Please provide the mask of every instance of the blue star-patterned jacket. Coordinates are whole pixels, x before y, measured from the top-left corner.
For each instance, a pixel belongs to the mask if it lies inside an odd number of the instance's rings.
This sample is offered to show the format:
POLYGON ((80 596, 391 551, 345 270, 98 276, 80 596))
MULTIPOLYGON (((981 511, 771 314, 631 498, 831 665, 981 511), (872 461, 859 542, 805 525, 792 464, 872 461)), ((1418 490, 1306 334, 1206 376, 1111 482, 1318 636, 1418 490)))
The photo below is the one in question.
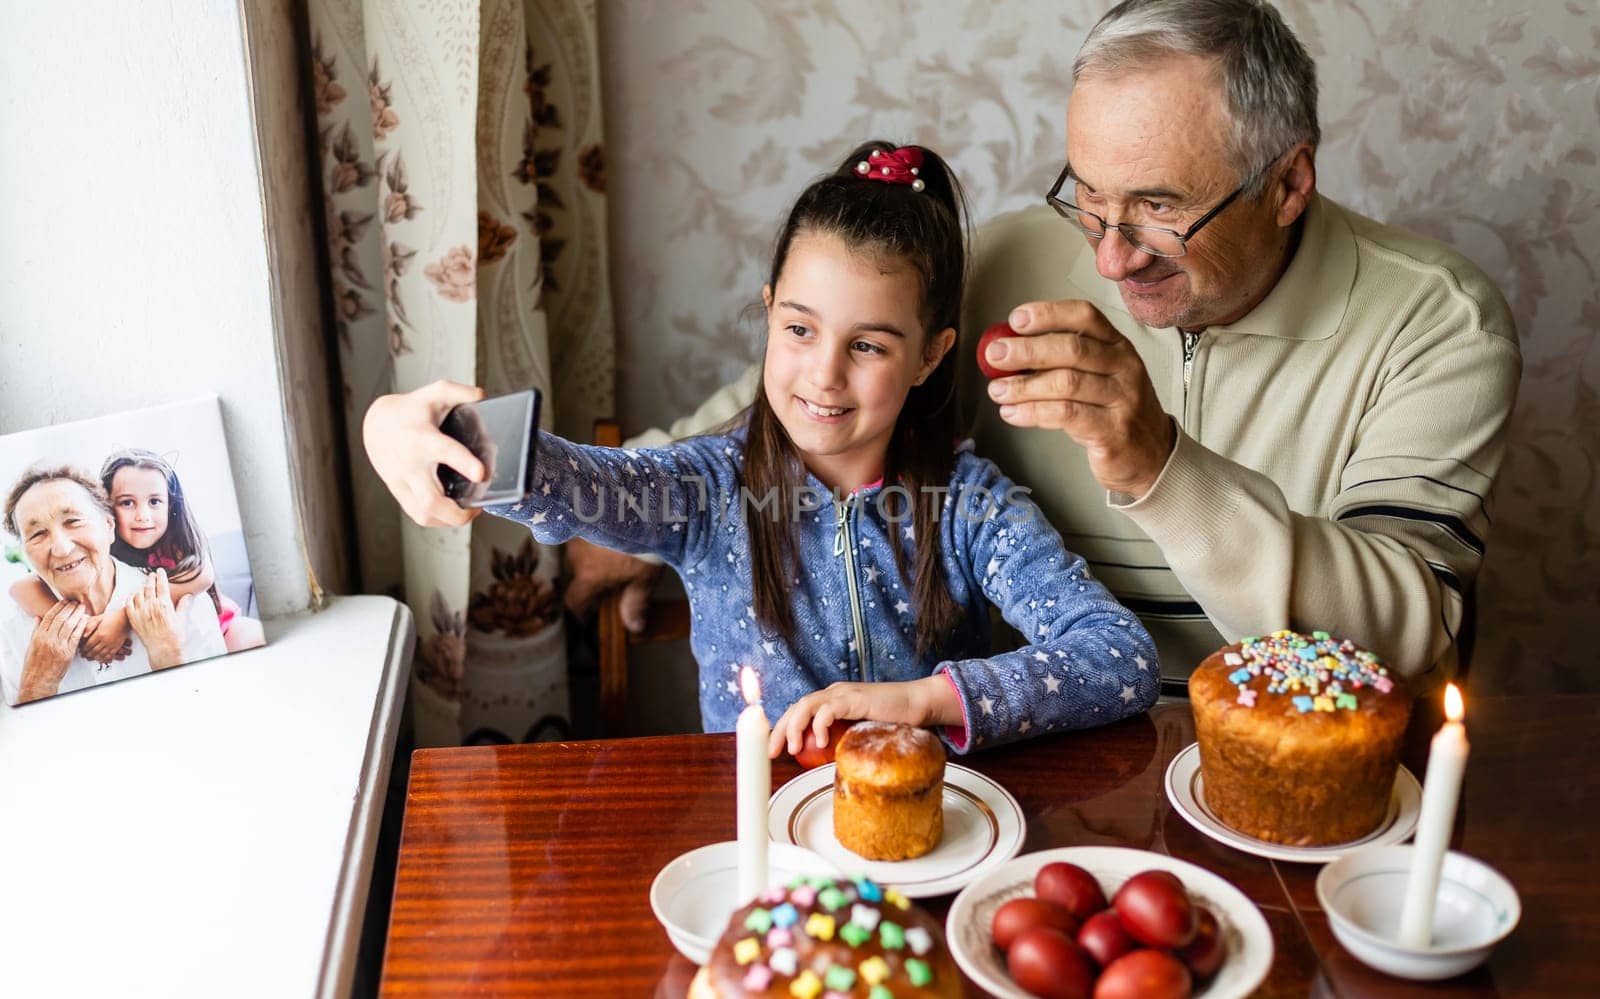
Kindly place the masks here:
POLYGON ((626 450, 577 445, 546 433, 540 439, 533 495, 523 502, 489 508, 494 514, 527 523, 541 543, 558 543, 576 536, 617 551, 658 554, 681 575, 691 607, 691 644, 700 668, 700 706, 706 731, 731 731, 744 704, 737 675, 745 664, 758 670, 765 711, 773 721, 799 697, 839 681, 904 681, 946 671, 960 694, 966 725, 965 737, 947 730, 945 740, 958 752, 1053 731, 1101 725, 1145 710, 1157 700, 1159 670, 1152 641, 1139 620, 1090 575, 1083 559, 1069 552, 1037 506, 989 461, 961 446, 938 526, 947 584, 964 617, 936 654, 916 656, 913 598, 896 566, 890 545, 905 545, 908 565, 914 536, 899 487, 868 486, 841 498, 808 475, 812 496, 780 514, 777 502, 741 491, 737 474, 742 460, 742 428, 729 435, 697 437, 658 448, 626 450), (755 618, 746 520, 749 516, 794 516, 797 528, 797 566, 791 584, 795 626, 792 643, 762 629, 755 618), (1032 644, 990 657, 990 602, 1032 644))

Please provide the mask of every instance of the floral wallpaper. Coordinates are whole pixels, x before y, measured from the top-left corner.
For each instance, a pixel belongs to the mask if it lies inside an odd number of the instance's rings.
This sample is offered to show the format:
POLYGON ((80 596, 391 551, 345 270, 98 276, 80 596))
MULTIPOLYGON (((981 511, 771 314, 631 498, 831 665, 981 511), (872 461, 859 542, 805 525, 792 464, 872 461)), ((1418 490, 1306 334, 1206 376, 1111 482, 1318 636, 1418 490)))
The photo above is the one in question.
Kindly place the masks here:
MULTIPOLYGON (((601 10, 600 45, 612 159, 631 165, 609 183, 618 342, 618 393, 627 427, 634 431, 682 415, 759 355, 753 314, 780 214, 804 184, 869 135, 921 142, 946 153, 962 176, 976 220, 1037 202, 1061 165, 1071 57, 1106 3, 1010 1, 957 5, 911 0, 846 5, 835 0, 626 0, 601 10)), ((1366 214, 1434 236, 1460 249, 1497 279, 1519 318, 1525 369, 1483 577, 1475 691, 1600 689, 1587 627, 1600 612, 1600 289, 1600 13, 1588 0, 1556 0, 1526 7, 1422 0, 1280 0, 1280 10, 1319 64, 1324 142, 1318 158, 1321 191, 1366 214)))

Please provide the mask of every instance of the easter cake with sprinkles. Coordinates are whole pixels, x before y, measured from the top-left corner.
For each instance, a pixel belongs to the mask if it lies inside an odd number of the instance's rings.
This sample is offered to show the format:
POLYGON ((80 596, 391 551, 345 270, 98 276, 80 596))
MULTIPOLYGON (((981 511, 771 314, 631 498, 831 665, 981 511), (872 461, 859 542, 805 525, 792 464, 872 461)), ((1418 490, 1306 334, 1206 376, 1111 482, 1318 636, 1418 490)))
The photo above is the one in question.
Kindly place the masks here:
POLYGON ((1383 821, 1390 803, 1412 697, 1373 653, 1323 632, 1279 631, 1265 637, 1248 637, 1207 657, 1190 676, 1189 691, 1198 742, 1205 803, 1221 822, 1244 834, 1271 843, 1301 847, 1348 843, 1371 833, 1383 821))
POLYGON ((946 946, 938 921, 898 892, 865 878, 841 879, 798 877, 785 886, 771 888, 734 913, 706 964, 692 982, 688 999, 733 999, 737 997, 783 997, 787 999, 928 999, 963 996, 963 982, 946 946))

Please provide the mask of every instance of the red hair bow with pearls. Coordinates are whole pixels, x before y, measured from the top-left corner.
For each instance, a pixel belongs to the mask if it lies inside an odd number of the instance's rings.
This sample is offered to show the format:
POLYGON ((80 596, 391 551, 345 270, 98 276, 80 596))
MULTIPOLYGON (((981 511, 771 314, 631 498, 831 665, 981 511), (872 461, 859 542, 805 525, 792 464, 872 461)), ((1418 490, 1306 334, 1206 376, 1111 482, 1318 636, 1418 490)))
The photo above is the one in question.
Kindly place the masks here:
POLYGON ((856 172, 864 178, 891 183, 904 184, 919 192, 924 189, 926 183, 918 176, 924 159, 921 147, 907 146, 890 151, 875 150, 870 153, 868 159, 857 162, 856 172))

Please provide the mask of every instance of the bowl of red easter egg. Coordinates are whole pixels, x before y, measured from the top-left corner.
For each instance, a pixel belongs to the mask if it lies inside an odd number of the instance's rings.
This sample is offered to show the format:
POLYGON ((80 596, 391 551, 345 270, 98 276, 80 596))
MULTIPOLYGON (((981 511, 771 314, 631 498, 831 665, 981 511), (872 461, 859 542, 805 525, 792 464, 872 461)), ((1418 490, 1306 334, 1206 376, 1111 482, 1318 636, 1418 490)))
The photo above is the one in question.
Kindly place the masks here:
POLYGON ((1162 854, 1118 847, 1070 847, 1022 855, 969 884, 951 904, 945 932, 957 963, 973 981, 996 996, 1011 999, 1185 999, 1190 996, 1217 999, 1248 996, 1264 980, 1273 960, 1271 931, 1258 908, 1231 883, 1204 868, 1162 854))

